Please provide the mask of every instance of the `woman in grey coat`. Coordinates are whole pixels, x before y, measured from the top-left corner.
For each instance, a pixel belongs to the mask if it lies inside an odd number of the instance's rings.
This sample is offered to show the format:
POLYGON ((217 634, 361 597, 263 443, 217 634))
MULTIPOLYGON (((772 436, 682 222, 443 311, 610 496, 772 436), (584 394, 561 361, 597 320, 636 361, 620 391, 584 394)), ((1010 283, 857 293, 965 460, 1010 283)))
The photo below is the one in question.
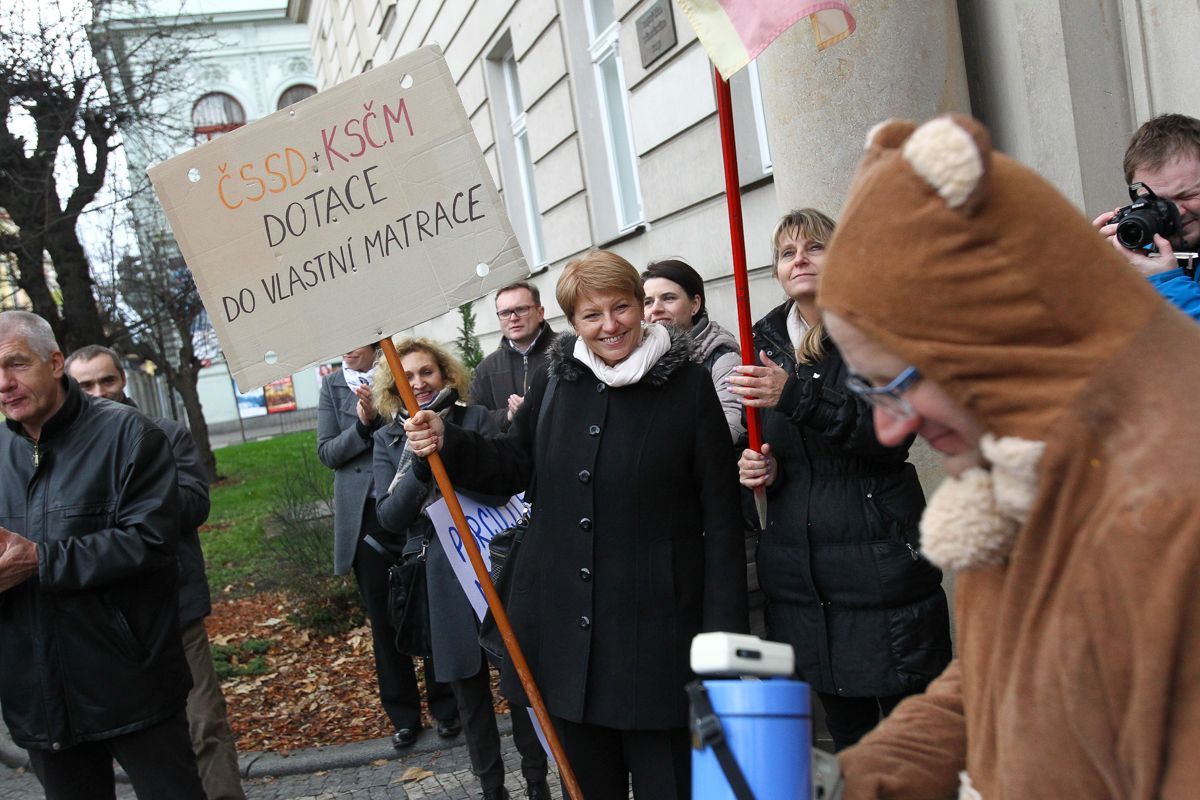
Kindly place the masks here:
MULTIPOLYGON (((419 691, 412 658, 397 651, 394 644, 395 634, 387 613, 387 573, 390 562, 368 545, 367 536, 380 536, 372 471, 372 435, 383 421, 375 408, 370 389, 376 348, 370 344, 344 353, 342 369, 327 375, 321 386, 318 409, 317 452, 320 462, 334 471, 334 573, 340 576, 353 570, 371 625, 377 679, 381 703, 393 727, 392 744, 399 750, 413 745, 421 728, 419 691)), ((436 719, 439 735, 451 739, 459 730, 455 701, 449 687, 433 680, 433 670, 426 664, 426 695, 431 715, 436 719)))
MULTIPOLYGON (((382 359, 375 368, 374 403, 384 418, 393 421, 375 432, 373 468, 377 491, 377 516, 384 529, 403 541, 419 537, 427 542, 426 578, 436 679, 449 683, 456 697, 460 719, 464 725, 473 773, 480 779, 484 800, 502 800, 508 796, 487 666, 478 638, 478 620, 428 516, 421 512, 441 497, 435 483, 412 469, 417 459, 407 447, 402 424, 407 415, 390 369, 382 359)), ((484 406, 459 404, 458 388, 468 386, 465 368, 441 346, 426 339, 405 339, 396 346, 408 382, 420 407, 434 411, 456 425, 489 436, 498 431, 484 406)), ((527 798, 550 798, 546 777, 547 761, 527 713, 521 708, 512 709, 514 738, 522 758, 522 771, 528 785, 527 798)))

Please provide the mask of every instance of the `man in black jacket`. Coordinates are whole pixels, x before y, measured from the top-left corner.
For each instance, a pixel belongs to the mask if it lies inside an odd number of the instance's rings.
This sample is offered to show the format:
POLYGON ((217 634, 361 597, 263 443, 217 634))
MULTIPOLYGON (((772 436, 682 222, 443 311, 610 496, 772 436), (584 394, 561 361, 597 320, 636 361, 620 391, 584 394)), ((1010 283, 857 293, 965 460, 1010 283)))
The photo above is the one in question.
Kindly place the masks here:
POLYGON ((545 370, 546 354, 555 334, 545 322, 539 291, 533 284, 524 281, 507 285, 496 292, 496 308, 503 336, 499 348, 477 365, 469 392, 470 402, 490 409, 492 418, 502 432, 506 430, 520 405, 536 373, 545 370))
POLYGON ((121 406, 87 397, 65 374, 63 357, 48 323, 28 312, 0 312, 0 412, 7 418, 0 432, 0 702, 13 739, 29 751, 31 764, 50 800, 114 797, 113 758, 125 768, 139 797, 204 798, 188 734, 184 705, 191 682, 178 630, 176 468, 166 436, 148 419, 121 406))
MULTIPOLYGON (((168 437, 177 467, 180 516, 178 557, 180 567, 179 612, 182 641, 193 683, 187 702, 187 715, 192 744, 208 800, 244 800, 235 741, 227 717, 226 705, 212 659, 210 644, 204 621, 212 609, 198 529, 207 519, 210 509, 208 475, 202 464, 194 441, 187 427, 172 419, 156 417, 155 422, 168 437)), ((136 408, 134 401, 126 395, 126 374, 115 351, 98 345, 89 345, 75 351, 66 359, 66 372, 77 381, 83 393, 136 408)))

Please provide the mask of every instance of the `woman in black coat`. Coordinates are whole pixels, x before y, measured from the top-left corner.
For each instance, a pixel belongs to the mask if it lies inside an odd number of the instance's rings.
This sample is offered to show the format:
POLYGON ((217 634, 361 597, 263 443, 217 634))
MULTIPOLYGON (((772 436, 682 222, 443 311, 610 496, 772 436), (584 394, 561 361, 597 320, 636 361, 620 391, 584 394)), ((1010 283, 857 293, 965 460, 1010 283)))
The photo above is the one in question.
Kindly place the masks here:
MULTIPOLYGON (((436 486, 424 472, 412 469, 417 459, 408 448, 402 424, 407 414, 388 363, 381 359, 375 369, 374 389, 375 406, 389 423, 375 432, 373 471, 378 494, 376 513, 383 528, 411 546, 424 540, 427 548, 426 577, 434 668, 438 681, 450 683, 464 727, 473 773, 480 779, 483 800, 505 800, 509 796, 504 786, 505 774, 487 666, 478 638, 478 621, 473 608, 428 517, 421 512, 441 497, 436 486)), ((405 339, 395 346, 417 404, 464 429, 491 436, 498 431, 486 408, 459 404, 458 388, 469 385, 464 366, 437 343, 426 339, 405 339)), ((517 708, 512 715, 513 736, 522 758, 522 771, 527 783, 527 797, 533 800, 550 800, 546 756, 526 712, 517 708)))
POLYGON ((905 696, 921 691, 950 661, 949 618, 939 570, 919 555, 918 525, 925 501, 914 467, 906 461, 911 438, 900 447, 882 447, 875 438, 871 407, 845 387, 847 367, 820 322, 814 296, 834 222, 820 212, 806 208, 783 217, 772 236, 777 277, 790 299, 758 322, 753 330, 762 365, 740 368, 730 383, 747 405, 762 408, 763 452, 745 450, 739 464, 742 484, 749 488, 767 485, 768 525, 760 540, 758 558, 759 580, 767 598, 768 637, 795 647, 797 675, 818 691, 837 750, 855 743, 905 696))
MULTIPOLYGON (((533 499, 532 521, 515 564, 508 613, 585 796, 590 800, 626 800, 631 776, 635 796, 644 800, 689 799, 690 763, 684 685, 691 677, 688 648, 695 633, 716 630, 744 631, 747 627, 743 541, 735 470, 728 456, 729 433, 708 372, 689 360, 688 338, 679 331, 642 323, 642 283, 634 267, 617 255, 598 250, 568 264, 558 282, 556 299, 579 336, 558 338, 549 355, 549 378, 535 383, 505 436, 489 440, 423 413, 405 423, 414 451, 423 456, 440 448, 452 478, 466 488, 506 495, 528 487, 533 499), (553 392, 540 420, 545 392, 553 392)), ((520 692, 516 675, 507 668, 501 679, 506 694, 520 692)))

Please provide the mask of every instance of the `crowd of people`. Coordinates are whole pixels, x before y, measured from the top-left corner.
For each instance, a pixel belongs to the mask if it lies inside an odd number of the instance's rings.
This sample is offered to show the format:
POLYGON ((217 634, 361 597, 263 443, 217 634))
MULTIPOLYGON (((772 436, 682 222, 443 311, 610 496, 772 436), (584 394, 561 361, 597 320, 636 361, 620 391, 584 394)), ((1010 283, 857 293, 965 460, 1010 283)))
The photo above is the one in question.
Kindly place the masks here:
MULTIPOLYGON (((593 250, 566 264, 554 293, 571 333, 552 331, 534 283, 509 284, 494 297, 503 339, 473 375, 440 343, 408 337, 396 343, 402 376, 370 345, 351 351, 321 385, 317 455, 335 473, 334 570, 355 575, 372 626, 380 697, 399 750, 413 745, 422 727, 414 654, 398 652, 387 604, 387 568, 404 549, 425 551, 432 656, 423 655, 427 705, 440 737, 464 736, 484 800, 508 798, 480 624, 426 513, 440 497, 427 458, 439 452, 459 492, 496 503, 522 491, 533 512, 512 575, 507 613, 585 797, 595 800, 685 800, 691 793, 687 697, 690 640, 701 631, 748 631, 746 540, 750 490, 766 491, 768 517, 758 545, 758 572, 767 601, 765 637, 793 646, 796 675, 815 690, 852 798, 1186 797, 1200 778, 1191 749, 1200 744, 1200 595, 1193 589, 1200 564, 1200 512, 1185 477, 1197 473, 1187 396, 1200 387, 1200 330, 1179 311, 1200 318, 1200 288, 1174 255, 1200 246, 1200 120, 1166 114, 1141 127, 1126 153, 1126 174, 1175 206, 1180 230, 1138 253, 1114 243, 1116 208, 1088 221, 1042 178, 992 150, 986 129, 967 117, 877 126, 839 222, 811 207, 783 215, 771 235, 772 264, 785 300, 754 324, 755 364, 742 364, 736 339, 708 315, 702 276, 678 257, 636 267, 615 252, 593 250), (918 434, 941 456, 948 477, 927 502, 908 452, 918 434), (958 572, 954 653, 942 569, 958 572), (763 446, 746 447, 746 408, 761 414, 763 446), (421 407, 411 416, 400 399, 401 380, 421 407)), ((46 321, 25 312, 0 313, 0 460, 0 690, 5 720, 51 798, 109 797, 115 756, 142 797, 240 797, 235 755, 202 621, 210 609, 196 529, 208 514, 208 493, 185 429, 131 411, 118 355, 101 347, 63 356, 46 321)), ((546 759, 509 660, 500 671, 529 798, 550 797, 546 759)))

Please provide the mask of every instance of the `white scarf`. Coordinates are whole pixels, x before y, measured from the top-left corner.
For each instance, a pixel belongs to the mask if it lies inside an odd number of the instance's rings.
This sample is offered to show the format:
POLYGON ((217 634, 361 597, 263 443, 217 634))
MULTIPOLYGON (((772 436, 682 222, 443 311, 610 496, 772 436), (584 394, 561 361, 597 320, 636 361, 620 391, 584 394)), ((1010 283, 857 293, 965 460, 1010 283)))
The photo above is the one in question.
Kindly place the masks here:
POLYGON ((582 338, 577 338, 573 353, 574 357, 589 367, 598 379, 610 387, 619 387, 637 383, 646 374, 671 347, 671 336, 664 325, 650 325, 642 328, 642 338, 636 348, 623 360, 612 366, 608 365, 587 346, 582 338))
POLYGON ((362 383, 370 388, 375 368, 374 364, 369 370, 362 372, 353 369, 343 364, 342 369, 343 375, 348 387, 353 391, 362 383))
POLYGON ((801 315, 796 304, 793 303, 788 312, 786 319, 787 330, 793 349, 798 352, 803 341, 804 335, 810 327, 801 315))

